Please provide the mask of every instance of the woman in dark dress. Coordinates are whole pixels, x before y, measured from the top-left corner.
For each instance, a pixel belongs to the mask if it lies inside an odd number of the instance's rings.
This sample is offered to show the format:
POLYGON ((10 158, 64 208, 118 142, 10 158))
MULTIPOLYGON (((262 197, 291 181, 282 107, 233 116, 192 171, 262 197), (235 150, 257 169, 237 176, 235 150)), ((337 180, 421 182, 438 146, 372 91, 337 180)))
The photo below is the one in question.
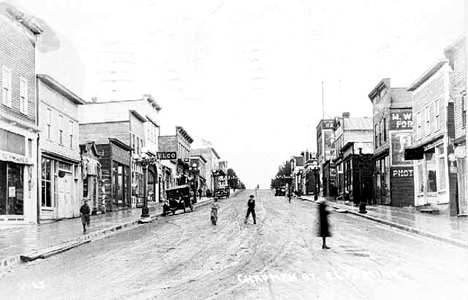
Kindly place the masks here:
POLYGON ((319 202, 318 211, 318 236, 322 238, 323 242, 322 247, 322 249, 330 249, 326 244, 326 237, 330 237, 331 235, 329 226, 328 217, 327 205, 325 201, 326 200, 323 200, 319 202))

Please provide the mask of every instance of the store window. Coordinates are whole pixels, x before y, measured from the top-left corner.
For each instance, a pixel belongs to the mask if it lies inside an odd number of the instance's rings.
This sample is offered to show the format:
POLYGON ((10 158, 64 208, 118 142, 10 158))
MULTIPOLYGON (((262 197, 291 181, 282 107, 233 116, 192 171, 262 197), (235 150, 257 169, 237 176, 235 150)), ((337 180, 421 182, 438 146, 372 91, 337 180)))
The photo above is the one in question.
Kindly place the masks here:
POLYGON ((41 185, 42 189, 41 198, 41 203, 42 207, 52 207, 52 162, 51 160, 47 158, 43 158, 42 161, 42 166, 41 185))
POLYGON ((437 192, 437 167, 434 152, 425 154, 426 158, 427 180, 426 184, 428 193, 432 193, 437 192))
POLYGON ((27 115, 28 113, 28 99, 27 95, 28 89, 28 83, 26 79, 24 77, 20 76, 20 110, 22 113, 27 115))
POLYGON ((0 215, 23 215, 24 211, 24 193, 23 184, 24 180, 23 173, 24 167, 25 166, 9 162, 0 161, 0 182, 7 184, 0 184, 0 215))
POLYGON ((439 182, 439 190, 441 191, 446 189, 446 167, 445 160, 444 145, 441 145, 437 147, 438 159, 439 182))
POLYGON ((418 193, 420 193, 420 194, 424 193, 425 187, 424 179, 424 175, 423 164, 421 160, 417 165, 418 183, 418 193))

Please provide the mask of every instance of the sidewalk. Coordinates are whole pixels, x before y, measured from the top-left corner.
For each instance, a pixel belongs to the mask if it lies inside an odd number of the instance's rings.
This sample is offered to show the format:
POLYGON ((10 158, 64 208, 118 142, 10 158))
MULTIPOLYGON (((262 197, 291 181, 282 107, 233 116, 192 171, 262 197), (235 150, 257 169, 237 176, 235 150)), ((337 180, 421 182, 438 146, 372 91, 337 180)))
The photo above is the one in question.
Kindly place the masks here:
MULTIPOLYGON (((91 216, 91 223, 86 234, 83 234, 81 220, 81 218, 69 219, 55 222, 36 225, 20 225, 13 227, 4 227, 0 226, 0 269, 21 261, 20 256, 31 256, 31 254, 58 253, 102 237, 127 227, 136 226, 140 218, 142 211, 141 207, 134 209, 124 210, 91 216)), ((162 214, 162 204, 158 203, 150 208, 149 206, 151 218, 155 219, 162 214)), ((211 203, 212 198, 203 197, 193 206, 198 207, 211 203)))
MULTIPOLYGON (((366 205, 367 214, 363 214, 359 213, 359 208, 352 205, 347 205, 342 201, 327 197, 320 197, 318 198, 327 200, 330 206, 334 208, 339 212, 348 213, 383 224, 421 235, 458 246, 468 248, 468 218, 462 217, 452 217, 445 215, 433 215, 420 213, 413 208, 395 207, 380 205, 366 205)), ((314 202, 314 196, 300 196, 302 200, 310 201, 314 202)))

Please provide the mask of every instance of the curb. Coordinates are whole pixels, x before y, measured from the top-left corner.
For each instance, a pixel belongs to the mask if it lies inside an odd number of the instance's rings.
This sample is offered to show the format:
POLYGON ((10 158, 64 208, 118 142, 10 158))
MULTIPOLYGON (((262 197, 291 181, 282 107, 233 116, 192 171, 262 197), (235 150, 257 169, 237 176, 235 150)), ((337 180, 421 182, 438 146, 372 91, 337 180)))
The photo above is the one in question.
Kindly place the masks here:
MULTIPOLYGON (((40 250, 13 256, 4 259, 0 259, 0 271, 17 263, 33 261, 37 259, 44 259, 67 251, 80 246, 112 235, 123 229, 134 227, 140 224, 140 219, 128 222, 90 233, 87 235, 74 238, 40 250)), ((193 207, 202 207, 210 204, 213 200, 212 198, 199 203, 195 203, 193 207)), ((151 222, 156 220, 163 215, 160 213, 155 213, 151 218, 151 222)))
MULTIPOLYGON (((392 227, 405 231, 427 237, 428 238, 463 248, 468 249, 468 243, 461 241, 433 234, 416 228, 403 225, 389 221, 363 214, 350 210, 341 208, 342 207, 331 204, 329 205, 340 212, 348 213, 369 220, 392 227)), ((303 198, 298 198, 304 201, 312 202, 312 203, 316 204, 314 200, 307 199, 303 198)))

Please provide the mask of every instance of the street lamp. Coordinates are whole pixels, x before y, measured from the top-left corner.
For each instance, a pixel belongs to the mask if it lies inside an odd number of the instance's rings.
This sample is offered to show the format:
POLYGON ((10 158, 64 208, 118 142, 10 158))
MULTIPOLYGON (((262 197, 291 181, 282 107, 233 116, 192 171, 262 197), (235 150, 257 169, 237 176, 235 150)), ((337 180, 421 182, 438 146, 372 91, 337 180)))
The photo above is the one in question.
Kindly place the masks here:
POLYGON ((318 165, 318 164, 316 160, 315 159, 312 163, 312 169, 314 173, 314 199, 317 200, 318 200, 318 194, 319 192, 317 187, 318 185, 317 181, 318 175, 318 170, 319 172, 318 165))
POLYGON ((157 162, 157 158, 148 148, 144 147, 141 150, 142 154, 135 154, 133 157, 135 163, 141 166, 143 170, 143 175, 144 187, 143 191, 144 195, 144 200, 140 222, 145 223, 149 222, 151 220, 150 218, 148 205, 147 192, 147 172, 148 166, 157 162))
POLYGON ((362 150, 364 146, 365 145, 361 142, 360 141, 357 145, 357 146, 359 150, 359 193, 360 200, 359 207, 359 213, 363 213, 363 214, 367 213, 366 208, 366 201, 363 196, 362 193, 363 189, 362 188, 362 159, 363 155, 362 150))
POLYGON ((193 163, 191 167, 189 167, 189 169, 191 172, 193 176, 193 181, 194 199, 194 203, 198 202, 197 201, 197 196, 196 198, 197 190, 197 174, 199 170, 199 169, 196 163, 193 163))

